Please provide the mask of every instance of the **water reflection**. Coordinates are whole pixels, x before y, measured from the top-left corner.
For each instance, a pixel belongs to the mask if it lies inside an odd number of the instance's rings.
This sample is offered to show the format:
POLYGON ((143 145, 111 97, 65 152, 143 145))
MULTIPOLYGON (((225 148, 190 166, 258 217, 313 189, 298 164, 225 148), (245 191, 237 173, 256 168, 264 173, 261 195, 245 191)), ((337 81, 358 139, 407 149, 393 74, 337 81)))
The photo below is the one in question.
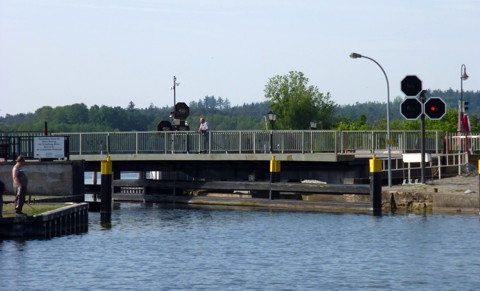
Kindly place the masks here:
POLYGON ((263 210, 234 210, 228 209, 168 207, 152 204, 125 204, 112 213, 110 222, 103 221, 100 213, 89 213, 89 233, 54 238, 50 240, 32 240, 19 243, 9 240, 0 242, 0 273, 3 279, 27 273, 27 278, 18 282, 2 280, 1 289, 10 290, 27 289, 67 289, 74 281, 77 289, 213 290, 274 290, 369 290, 373 289, 424 290, 473 290, 478 287, 479 259, 480 221, 477 216, 398 214, 377 217, 359 214, 335 214, 308 212, 287 212, 263 210), (44 284, 48 277, 48 287, 44 284))

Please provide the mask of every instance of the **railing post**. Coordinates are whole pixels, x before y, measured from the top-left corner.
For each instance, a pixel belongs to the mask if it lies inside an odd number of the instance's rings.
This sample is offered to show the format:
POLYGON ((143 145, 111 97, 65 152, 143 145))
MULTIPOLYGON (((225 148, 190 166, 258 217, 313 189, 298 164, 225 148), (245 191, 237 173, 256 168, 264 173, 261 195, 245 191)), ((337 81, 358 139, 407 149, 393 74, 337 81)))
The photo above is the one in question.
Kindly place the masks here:
POLYGON ((371 131, 370 133, 371 139, 371 144, 372 154, 374 154, 378 149, 379 145, 377 141, 377 135, 375 131, 371 131))
POLYGON ((301 153, 304 154, 305 152, 305 131, 302 131, 302 140, 301 149, 301 153))
POLYGON ((209 130, 207 133, 208 142, 207 140, 208 144, 208 154, 211 154, 211 142, 212 144, 211 139, 211 133, 209 130))
POLYGON ((164 154, 167 154, 168 150, 168 140, 167 131, 165 131, 163 132, 164 138, 164 154))
POLYGON ((338 152, 338 144, 337 142, 339 138, 341 141, 340 145, 341 147, 340 149, 342 153, 344 151, 343 136, 343 132, 341 131, 335 131, 334 134, 334 153, 337 154, 338 152))
POLYGON ((311 130, 310 135, 310 152, 312 153, 314 152, 313 147, 314 149, 313 144, 313 139, 314 141, 313 136, 313 130, 311 130))
POLYGON ((239 138, 239 154, 243 153, 242 152, 242 131, 240 131, 238 132, 239 138))
POLYGON ((82 155, 82 133, 79 133, 78 137, 79 143, 78 147, 79 149, 79 155, 82 155))
POLYGON ((106 152, 109 153, 110 153, 110 133, 107 133, 106 140, 106 152))
POLYGON ((139 145, 138 138, 138 132, 135 132, 135 153, 138 154, 138 143, 139 145))

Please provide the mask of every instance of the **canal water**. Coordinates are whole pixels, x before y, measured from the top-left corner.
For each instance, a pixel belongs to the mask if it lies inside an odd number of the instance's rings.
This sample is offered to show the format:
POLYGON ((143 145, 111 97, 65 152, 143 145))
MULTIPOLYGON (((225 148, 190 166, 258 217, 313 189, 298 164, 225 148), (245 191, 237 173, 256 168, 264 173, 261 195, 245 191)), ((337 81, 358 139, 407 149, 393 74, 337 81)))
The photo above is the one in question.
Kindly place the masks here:
POLYGON ((58 237, 47 240, 0 240, 0 290, 106 290, 110 289, 131 290, 478 290, 480 286, 480 218, 476 215, 386 215, 381 217, 359 214, 341 214, 210 208, 197 209, 167 208, 153 205, 122 203, 120 209, 113 212, 111 223, 102 225, 99 213, 89 213, 89 231, 83 234, 58 237))

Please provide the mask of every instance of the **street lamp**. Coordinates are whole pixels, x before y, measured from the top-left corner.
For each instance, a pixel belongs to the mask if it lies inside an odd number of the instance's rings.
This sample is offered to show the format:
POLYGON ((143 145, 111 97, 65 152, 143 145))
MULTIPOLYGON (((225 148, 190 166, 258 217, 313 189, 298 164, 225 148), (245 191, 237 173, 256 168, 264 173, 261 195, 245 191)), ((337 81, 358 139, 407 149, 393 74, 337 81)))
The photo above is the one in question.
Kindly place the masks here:
POLYGON ((356 53, 352 53, 351 52, 350 57, 354 59, 360 58, 364 58, 368 59, 372 61, 379 66, 383 73, 386 79, 387 87, 387 139, 388 161, 388 186, 391 187, 392 185, 392 172, 391 151, 391 143, 392 143, 391 139, 390 120, 390 104, 389 83, 388 78, 382 66, 375 60, 369 57, 356 53))
POLYGON ((172 89, 174 93, 174 108, 176 104, 176 87, 180 85, 180 83, 176 82, 177 79, 175 75, 173 78, 173 86, 170 87, 171 91, 172 89))
MULTIPOLYGON (((463 98, 463 81, 468 79, 469 77, 466 72, 466 68, 465 64, 462 64, 461 67, 461 78, 460 76, 461 82, 461 89, 460 93, 461 93, 460 97, 459 108, 459 119, 458 123, 460 135, 463 137, 465 127, 464 122, 464 110, 465 108, 463 98)), ((464 141, 462 139, 461 146, 461 152, 463 152, 463 145, 464 141)))
POLYGON ((316 120, 312 119, 310 122, 310 128, 311 130, 315 130, 317 128, 317 124, 316 120))
POLYGON ((274 129, 274 125, 276 120, 276 113, 272 111, 269 111, 267 114, 269 120, 271 125, 271 129, 273 130, 274 129))
POLYGON ((274 126, 276 119, 276 113, 272 111, 269 111, 267 114, 268 119, 270 122, 271 127, 270 138, 270 151, 272 154, 273 150, 273 134, 274 126))

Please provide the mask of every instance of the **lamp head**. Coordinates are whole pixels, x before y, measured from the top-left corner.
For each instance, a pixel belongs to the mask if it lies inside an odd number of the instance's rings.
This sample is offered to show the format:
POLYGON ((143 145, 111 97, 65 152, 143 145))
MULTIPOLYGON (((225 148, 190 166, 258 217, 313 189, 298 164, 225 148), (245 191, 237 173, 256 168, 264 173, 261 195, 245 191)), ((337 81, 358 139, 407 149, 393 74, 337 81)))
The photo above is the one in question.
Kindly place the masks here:
POLYGON ((466 72, 466 66, 463 64, 462 63, 461 69, 463 69, 463 72, 461 72, 461 79, 463 80, 467 80, 469 77, 466 72))
POLYGON ((267 113, 269 121, 272 122, 276 121, 276 113, 272 111, 270 111, 267 113))
POLYGON ((350 57, 354 59, 361 58, 362 58, 362 55, 357 53, 352 52, 350 55, 350 57))

